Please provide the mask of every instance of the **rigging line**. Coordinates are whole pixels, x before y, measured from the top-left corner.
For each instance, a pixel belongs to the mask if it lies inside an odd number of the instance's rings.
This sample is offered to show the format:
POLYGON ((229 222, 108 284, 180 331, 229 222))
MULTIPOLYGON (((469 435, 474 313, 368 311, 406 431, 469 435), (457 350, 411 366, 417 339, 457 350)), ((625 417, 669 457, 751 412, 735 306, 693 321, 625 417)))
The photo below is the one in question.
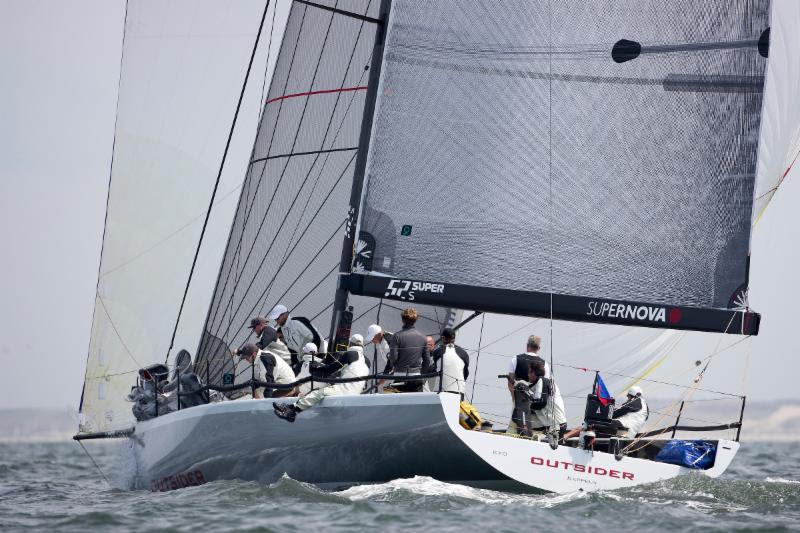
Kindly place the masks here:
MULTIPOLYGON (((553 235, 553 196, 552 173, 552 79, 553 75, 552 68, 552 59, 553 55, 552 42, 553 37, 552 24, 552 0, 548 0, 548 7, 549 29, 548 52, 548 60, 549 64, 548 75, 548 133, 549 137, 548 150, 549 197, 550 217, 550 235, 553 235)), ((552 254, 548 254, 548 261, 550 269, 550 292, 549 305, 550 317, 549 324, 550 358, 550 377, 554 394, 556 386, 554 371, 553 334, 553 269, 552 254)), ((556 428, 555 409, 555 401, 553 401, 551 407, 551 429, 556 428)))
MULTIPOLYGON (((203 217, 205 213, 200 213, 190 220, 163 238, 121 263, 100 274, 104 277, 128 265, 171 239, 191 226, 203 217)), ((243 186, 244 180, 232 189, 220 197, 214 204, 215 208, 243 186)))
POLYGON ((98 294, 96 297, 100 303, 115 334, 116 335, 125 351, 137 366, 137 368, 143 368, 143 365, 140 364, 133 355, 127 346, 117 328, 106 306, 102 297, 98 294))
MULTIPOLYGON (((341 230, 346 222, 345 218, 341 224, 337 227, 331 235, 320 248, 316 254, 311 259, 306 266, 295 278, 292 282, 277 299, 279 303, 288 293, 300 279, 314 263, 314 262, 325 249, 328 245, 341 230)), ((274 279, 271 281, 269 286, 271 287, 276 277, 277 279, 277 273, 274 279)), ((262 300, 260 296, 259 301, 262 300)))
MULTIPOLYGON (((308 88, 311 89, 314 85, 325 50, 333 20, 333 16, 331 16, 327 28, 313 74, 308 88)), ((302 128, 308 107, 309 98, 305 98, 302 110, 289 152, 294 151, 300 132, 302 128)), ((277 194, 271 196, 263 216, 255 235, 254 240, 260 235, 271 209, 277 194)), ((282 170, 276 186, 275 191, 279 188, 286 174, 291 159, 287 158, 282 170)), ((269 245, 265 254, 265 260, 276 240, 277 234, 275 235, 269 245)), ((303 183, 300 187, 290 205, 294 204, 301 191, 305 184, 305 179, 303 183)), ((248 263, 253 250, 252 246, 248 251, 244 264, 248 263)), ((231 295, 232 300, 238 287, 238 283, 235 283, 231 295)), ((265 164, 261 172, 263 177, 263 170, 267 168, 265 164)), ((243 223, 242 231, 243 236, 245 226, 243 223)), ((301 32, 298 32, 298 43, 301 32)), ((254 199, 251 205, 255 205, 255 196, 254 199)), ((253 279, 249 285, 252 286, 253 279)), ((279 111, 282 109, 282 102, 279 111)), ((273 129, 273 139, 275 131, 273 129)), ((294 53, 296 53, 296 44, 294 53)), ((305 9, 303 17, 305 17, 305 9)), ((338 5, 338 0, 335 4, 338 5)))
POLYGON ((480 348, 486 348, 495 344, 528 327, 540 320, 539 318, 535 318, 522 326, 489 343, 480 348))
POLYGON ((363 22, 368 22, 380 25, 382 25, 383 21, 375 18, 349 11, 338 9, 335 6, 338 5, 338 0, 336 3, 334 7, 319 4, 305 0, 293 0, 296 2, 327 11, 344 16, 357 19, 363 22))
POLYGON ((475 386, 477 378, 480 353, 481 346, 486 314, 484 312, 482 315, 481 327, 479 337, 478 349, 476 358, 475 371, 474 369, 473 384, 472 389, 470 397, 470 404, 473 401, 475 392, 475 386))
MULTIPOLYGON (((686 389, 693 387, 690 385, 685 385, 646 378, 640 379, 643 381, 686 389)), ((573 366, 568 364, 556 363, 555 366, 569 368, 586 372, 602 372, 599 370, 590 368, 573 366)), ((708 389, 696 388, 700 391, 736 398, 740 398, 742 397, 736 394, 718 391, 708 389)), ((631 379, 637 379, 637 377, 608 371, 602 371, 605 374, 631 379)))
MULTIPOLYGON (((370 308, 359 315, 355 318, 353 319, 352 323, 356 322, 370 312, 381 305, 381 302, 374 304, 371 308, 370 308)), ((365 339, 366 343, 367 339, 365 339)))
MULTIPOLYGON (((282 267, 285 263, 286 255, 301 223, 304 215, 313 196, 328 160, 327 155, 322 166, 314 181, 314 183, 298 218, 280 262, 282 267)), ((331 129, 341 98, 341 90, 337 94, 320 146, 320 151, 316 156, 304 178, 297 196, 302 190, 311 174, 319 159, 319 155, 324 147, 331 129)), ((347 65, 339 89, 343 89, 347 80, 359 42, 363 31, 364 23, 362 22, 356 35, 347 65)), ((265 304, 273 285, 274 279, 273 278, 264 298, 265 304)), ((369 0, 365 9, 365 14, 369 10, 372 0, 369 0)), ((341 127, 341 122, 336 134, 337 138, 341 127)), ((363 79, 364 71, 362 71, 359 82, 363 79)), ((320 60, 321 60, 324 49, 320 51, 320 60)), ((350 105, 348 105, 347 111, 349 111, 350 105)), ((274 274, 277 278, 278 273, 274 274)), ((354 150, 358 149, 357 145, 354 150)))
POLYGON ((320 90, 319 90, 288 94, 286 95, 275 97, 266 101, 265 106, 275 102, 283 100, 306 96, 311 96, 323 94, 327 94, 347 92, 367 90, 368 86, 357 86, 345 88, 320 90))
POLYGON ((260 22, 254 45, 251 54, 238 100, 236 108, 223 153, 214 187, 211 196, 208 209, 205 218, 186 284, 170 342, 165 358, 165 362, 168 360, 170 352, 173 346, 178 327, 189 289, 203 240, 219 185, 224 166, 230 146, 249 77, 258 46, 264 23, 271 0, 267 0, 260 22))
POLYGON ((295 303, 293 307, 297 307, 303 303, 313 291, 317 289, 337 268, 339 266, 339 262, 337 261, 336 265, 330 270, 326 273, 324 277, 311 288, 299 301, 295 303))
POLYGON ((324 309, 312 317, 310 320, 315 320, 321 315, 333 306, 334 304, 332 301, 331 303, 327 305, 324 309))
MULTIPOLYGON (((307 225, 286 258, 287 261, 302 240, 314 221, 321 211, 321 207, 325 205, 345 174, 355 158, 355 153, 326 196, 321 205, 307 225)), ((267 257, 266 253, 263 258, 244 293, 246 294, 250 289, 256 278, 256 276, 263 266, 267 257)), ((254 307, 250 311, 249 315, 254 311, 260 303, 261 297, 259 297, 254 307)), ((245 300, 241 300, 238 305, 235 312, 237 315, 245 300)), ((240 327, 236 334, 239 334, 244 326, 244 322, 240 327)), ((223 333, 227 336, 230 331, 227 330, 223 333)), ((215 331, 215 336, 217 336, 218 331, 215 331)), ((274 281, 274 278, 270 283, 271 285, 274 281)), ((268 248, 267 255, 269 250, 268 248)))
MULTIPOLYGON (((344 124, 346 120, 353 103, 355 99, 355 93, 353 93, 351 97, 345 110, 336 132, 334 136, 331 144, 335 144, 335 143, 338 138, 344 124)), ((325 168, 329 159, 329 154, 326 154, 318 174, 317 179, 318 180, 325 168)), ((359 78, 359 84, 361 83, 366 72, 366 69, 361 74, 359 78)), ((231 302, 233 298, 233 294, 231 300, 231 302)))
POLYGON ((113 488, 108 479, 94 459, 85 447, 81 440, 76 440, 81 447, 87 456, 109 486, 109 487, 113 488))
MULTIPOLYGON (((128 0, 126 0, 123 21, 123 26, 118 83, 117 99, 115 113, 114 133, 112 143, 111 160, 109 164, 109 173, 107 190, 106 207, 101 245, 100 258, 97 271, 96 296, 99 298, 100 283, 102 275, 102 260, 105 247, 105 240, 108 223, 108 214, 111 191, 114 155, 117 132, 117 123, 119 116, 119 98, 122 76, 125 45, 125 39, 127 26, 128 4, 128 0)), ((90 343, 87 347, 86 366, 86 372, 88 372, 91 346, 92 329, 90 332, 90 343)), ((79 405, 79 411, 82 411, 84 397, 82 393, 79 405)), ((94 324, 94 319, 96 312, 96 305, 92 312, 92 324, 94 324)))
MULTIPOLYGON (((309 155, 317 155, 325 153, 332 153, 358 150, 358 146, 352 147, 309 151, 303 152, 298 152, 275 155, 257 159, 250 161, 250 165, 257 163, 275 159, 309 155)), ((323 143, 324 145, 324 138, 323 143)))
MULTIPOLYGON (((245 207, 245 214, 236 246, 234 250, 234 255, 239 253, 250 216, 253 210, 266 169, 266 165, 263 165, 255 188, 252 194, 252 199, 248 202, 246 198, 240 197, 240 203, 235 216, 238 214, 243 203, 245 207)), ((292 72, 297 51, 305 20, 307 9, 304 9, 301 19, 286 78, 282 92, 286 91, 292 72)), ((271 149, 283 107, 282 102, 279 107, 266 152, 268 155, 271 149)), ((207 330, 216 322, 218 308, 224 309, 227 305, 218 305, 214 307, 213 316, 211 316, 211 308, 209 308, 210 321, 207 317, 207 330)), ((219 290, 220 300, 224 297, 233 267, 232 261, 229 267, 221 290, 219 290)), ((226 248, 225 255, 227 256, 233 237, 233 229, 231 230, 226 248)), ((221 267, 212 302, 213 302, 219 288, 219 280, 222 274, 222 269, 221 267)), ((231 301, 238 285, 238 280, 232 291, 231 301)), ((252 174, 248 172, 247 180, 250 181, 252 174)), ((275 188, 280 187, 280 180, 275 188)), ((270 206, 274 195, 273 195, 270 200, 270 206)), ((256 236, 260 233, 260 228, 256 236)), ((258 127, 260 129, 263 124, 258 127)), ((257 138, 255 142, 259 142, 257 138)), ((219 331, 215 330, 215 334, 219 331)))

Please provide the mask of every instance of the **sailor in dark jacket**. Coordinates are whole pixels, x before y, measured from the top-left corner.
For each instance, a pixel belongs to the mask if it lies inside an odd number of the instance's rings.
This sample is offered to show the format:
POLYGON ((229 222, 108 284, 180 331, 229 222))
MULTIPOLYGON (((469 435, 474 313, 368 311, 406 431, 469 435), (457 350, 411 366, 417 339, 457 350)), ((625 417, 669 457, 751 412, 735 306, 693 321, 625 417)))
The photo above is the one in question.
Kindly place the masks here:
MULTIPOLYGON (((431 360, 426 341, 426 337, 415 328, 415 324, 418 318, 418 314, 415 308, 407 308, 400 313, 403 324, 402 330, 396 333, 390 346, 386 371, 398 375, 411 375, 420 374, 423 370, 431 367, 431 360)), ((394 388, 402 392, 422 392, 424 381, 407 381, 405 382, 395 382, 394 388)))

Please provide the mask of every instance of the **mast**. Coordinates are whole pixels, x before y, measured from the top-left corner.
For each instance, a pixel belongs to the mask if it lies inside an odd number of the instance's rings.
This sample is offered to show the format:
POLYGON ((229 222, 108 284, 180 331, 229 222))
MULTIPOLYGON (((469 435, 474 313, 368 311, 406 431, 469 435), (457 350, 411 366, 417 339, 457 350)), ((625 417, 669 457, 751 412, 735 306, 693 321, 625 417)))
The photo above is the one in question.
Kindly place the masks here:
POLYGON ((342 320, 346 311, 349 291, 346 281, 351 271, 354 247, 357 239, 356 233, 368 154, 378 87, 383 57, 385 38, 392 0, 381 0, 380 14, 370 68, 367 93, 352 186, 339 269, 339 279, 334 299, 330 336, 334 348, 342 342, 348 341, 351 320, 342 320))

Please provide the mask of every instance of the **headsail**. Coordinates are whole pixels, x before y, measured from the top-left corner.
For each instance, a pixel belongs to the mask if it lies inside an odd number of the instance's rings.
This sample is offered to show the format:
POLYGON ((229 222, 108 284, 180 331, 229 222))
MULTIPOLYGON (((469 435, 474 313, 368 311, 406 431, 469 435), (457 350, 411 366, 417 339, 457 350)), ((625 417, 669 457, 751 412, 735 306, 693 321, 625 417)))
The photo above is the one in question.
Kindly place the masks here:
POLYGON ((88 360, 81 405, 81 431, 104 431, 128 426, 132 420, 131 405, 125 401, 139 368, 165 357, 200 230, 216 175, 264 3, 256 0, 231 4, 214 0, 157 2, 132 0, 127 3, 113 158, 102 252, 88 360))
POLYGON ((796 53, 800 48, 800 33, 797 28, 800 17, 800 3, 793 0, 774 0, 772 8, 772 25, 769 38, 769 62, 767 79, 764 91, 764 100, 755 201, 753 215, 755 224, 784 180, 800 158, 800 106, 796 105, 797 96, 800 92, 800 65, 796 58, 796 53))
POLYGON ((517 314, 681 329, 757 333, 758 315, 744 311, 748 281, 749 246, 754 193, 771 2, 739 0, 712 6, 690 2, 592 0, 577 7, 569 2, 393 1, 372 133, 360 230, 376 242, 371 272, 350 276, 350 290, 355 293, 517 314))
MULTIPOLYGON (((266 313, 276 303, 284 303, 294 316, 303 316, 313 321, 326 336, 339 272, 339 264, 364 113, 366 94, 380 13, 380 0, 327 1, 293 2, 249 166, 198 352, 198 372, 212 383, 219 383, 231 349, 240 346, 252 332, 246 328, 252 316, 266 313)), ((354 331, 364 332, 382 308, 377 298, 355 297, 349 302, 354 308, 354 331)), ((454 311, 426 307, 421 313, 440 324, 430 325, 431 333, 454 319, 454 311)))

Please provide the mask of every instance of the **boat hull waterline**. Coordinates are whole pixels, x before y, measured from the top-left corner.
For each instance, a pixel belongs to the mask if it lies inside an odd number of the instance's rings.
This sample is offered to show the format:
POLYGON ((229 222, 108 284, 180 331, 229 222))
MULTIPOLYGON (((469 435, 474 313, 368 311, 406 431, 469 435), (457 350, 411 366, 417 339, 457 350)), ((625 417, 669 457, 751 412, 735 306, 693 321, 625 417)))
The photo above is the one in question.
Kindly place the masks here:
POLYGON ((326 397, 318 406, 299 415, 293 424, 274 416, 272 399, 230 401, 196 407, 138 423, 129 440, 136 462, 135 475, 124 483, 129 488, 165 491, 222 479, 250 480, 265 484, 274 483, 283 476, 331 489, 425 475, 442 481, 501 490, 536 490, 559 493, 616 489, 664 480, 693 472, 715 478, 723 473, 738 451, 739 443, 719 439, 714 467, 703 471, 632 457, 615 458, 613 454, 562 446, 552 449, 548 443, 478 431, 468 431, 459 425, 459 401, 456 395, 445 393, 409 393, 399 394, 326 397))

